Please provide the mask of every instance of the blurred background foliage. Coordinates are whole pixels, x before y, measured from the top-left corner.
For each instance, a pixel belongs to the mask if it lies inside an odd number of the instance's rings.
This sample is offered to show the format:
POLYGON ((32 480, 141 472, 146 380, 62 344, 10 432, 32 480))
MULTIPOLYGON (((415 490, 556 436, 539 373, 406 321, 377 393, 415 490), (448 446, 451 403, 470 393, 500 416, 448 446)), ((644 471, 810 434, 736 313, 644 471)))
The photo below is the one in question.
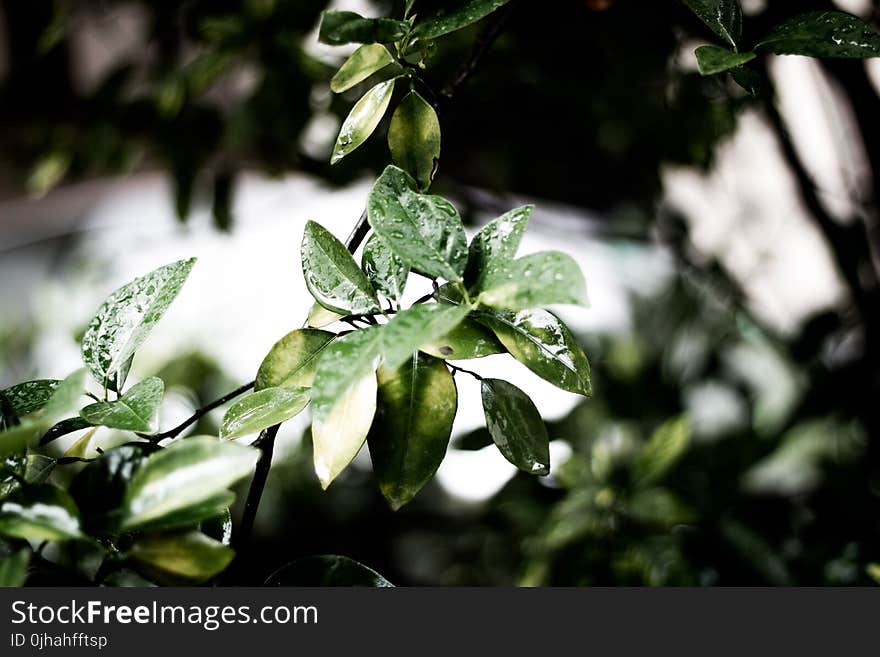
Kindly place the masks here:
MULTIPOLYGON (((391 513, 365 469, 356 469, 323 494, 314 480, 308 436, 272 470, 254 544, 239 566, 257 580, 296 556, 338 552, 367 563, 397 584, 715 585, 870 584, 880 558, 880 296, 876 255, 880 162, 880 100, 861 61, 825 61, 820 66, 850 107, 871 173, 855 194, 854 216, 836 217, 819 196, 774 102, 773 78, 765 78, 763 95, 751 98, 724 76, 706 79, 678 61, 684 44, 712 38, 681 2, 652 0, 563 0, 552 3, 515 2, 503 32, 475 75, 441 111, 443 155, 436 187, 473 212, 506 208, 513 192, 590 210, 598 237, 662 243, 673 254, 678 272, 657 294, 633 296, 636 315, 630 333, 581 335, 593 366, 595 396, 550 426, 551 437, 567 441, 572 455, 545 481, 519 473, 485 504, 464 504, 433 483, 400 513, 391 513), (676 163, 707 170, 721 145, 749 109, 761 113, 777 138, 802 202, 831 254, 847 292, 840 306, 808 318, 794 332, 782 334, 756 317, 741 283, 720 260, 695 249, 687 222, 662 202, 662 167, 676 163)), ((60 184, 156 168, 168 171, 181 220, 196 206, 210 206, 218 229, 234 230, 233 201, 239 174, 254 170, 277 176, 298 170, 339 186, 382 169, 389 159, 384 141, 376 138, 331 169, 326 147, 357 94, 330 95, 331 60, 314 39, 322 0, 207 0, 132 2, 105 0, 2 0, 5 53, 0 65, 0 195, 9 198, 24 190, 37 198, 60 184), (96 32, 115 34, 112 49, 91 43, 96 32)), ((158 374, 202 404, 235 386, 204 356, 189 353, 158 374)), ((442 40, 424 77, 438 93, 453 78, 485 26, 479 24, 442 40)), ((755 34, 801 10, 839 8, 829 0, 772 0, 747 4, 746 31, 755 34)), ((0 321, 0 364, 28 351, 29 329, 0 321)), ((451 449, 479 449, 487 439, 478 433, 459 438, 451 449)), ((880 3, 872 0, 863 17, 877 25, 880 3)), ((375 16, 396 10, 392 2, 375 2, 375 16)), ((427 13, 443 2, 417 0, 418 11, 427 13)))

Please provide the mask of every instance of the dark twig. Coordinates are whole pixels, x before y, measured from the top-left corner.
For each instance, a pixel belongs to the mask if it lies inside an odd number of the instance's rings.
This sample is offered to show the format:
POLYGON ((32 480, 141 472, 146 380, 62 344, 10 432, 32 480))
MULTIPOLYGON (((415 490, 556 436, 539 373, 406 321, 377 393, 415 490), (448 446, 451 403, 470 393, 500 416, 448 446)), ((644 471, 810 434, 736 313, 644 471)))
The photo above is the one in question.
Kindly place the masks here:
POLYGON ((182 423, 170 430, 158 434, 142 436, 156 443, 168 438, 173 438, 177 436, 189 426, 196 422, 206 414, 248 391, 254 387, 256 381, 252 381, 243 385, 231 392, 199 409, 182 423))
POLYGON ((275 440, 281 424, 278 424, 263 430, 255 444, 260 449, 261 455, 254 474, 245 504, 239 529, 234 535, 233 542, 236 552, 240 552, 241 548, 246 544, 250 537, 268 476, 274 451, 275 440))
POLYGON ((472 371, 457 366, 447 362, 446 364, 452 371, 453 375, 459 372, 470 375, 479 381, 483 380, 482 376, 472 371))

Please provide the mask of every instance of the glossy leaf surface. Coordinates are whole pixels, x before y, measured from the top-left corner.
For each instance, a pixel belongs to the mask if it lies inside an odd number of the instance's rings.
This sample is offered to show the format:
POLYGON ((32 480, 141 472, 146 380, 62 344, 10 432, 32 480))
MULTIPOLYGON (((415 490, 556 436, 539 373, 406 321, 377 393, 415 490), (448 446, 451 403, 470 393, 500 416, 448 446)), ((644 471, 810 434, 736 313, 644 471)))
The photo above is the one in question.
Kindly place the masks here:
POLYGON ((363 144, 376 128, 388 108, 395 85, 395 78, 379 83, 366 92, 354 106, 342 125, 334 147, 330 162, 334 164, 363 144))
POLYGON ((341 45, 347 43, 385 43, 399 40, 405 36, 409 30, 409 25, 402 21, 384 18, 366 18, 354 12, 348 11, 326 11, 322 13, 318 37, 320 42, 330 45, 341 45))
POLYGON ((117 400, 106 402, 98 402, 81 409, 81 416, 93 425, 144 433, 155 433, 158 429, 158 416, 164 392, 164 382, 157 377, 150 377, 133 386, 117 400))
POLYGON ((436 160, 440 158, 441 138, 441 129, 437 115, 433 107, 417 92, 411 91, 404 98, 394 112, 389 126, 388 141, 390 150, 394 163, 413 177, 416 181, 420 189, 426 189, 430 186, 436 160))
POLYGON ((549 473, 549 437, 543 421, 532 400, 521 390, 508 382, 497 379, 483 379, 481 386, 482 398, 487 428, 500 452, 514 465, 521 470, 530 474, 545 475, 549 473))
POLYGON ((3 390, 2 393, 12 406, 15 413, 19 418, 39 410, 48 402, 60 382, 59 380, 44 379, 25 382, 17 384, 3 390))
POLYGON ((684 0, 685 4, 712 30, 725 41, 735 48, 742 34, 742 12, 739 0, 684 0))
POLYGON ((375 232, 368 240, 364 248, 362 259, 362 268, 375 289, 393 302, 398 302, 403 295, 410 269, 401 259, 394 254, 375 232))
POLYGON ((732 69, 736 68, 755 59, 756 55, 752 52, 740 53, 736 53, 728 49, 716 46, 703 46, 697 49, 695 53, 697 60, 700 73, 705 76, 717 74, 732 69))
POLYGON ((436 357, 449 360, 458 360, 473 359, 506 352, 505 348, 491 331, 470 318, 465 318, 462 322, 440 338, 420 345, 419 350, 436 357))
POLYGON ((418 24, 413 33, 413 37, 423 40, 433 39, 465 27, 483 18, 508 2, 510 0, 459 0, 461 1, 447 3, 449 7, 442 12, 418 24))
POLYGON ((184 532, 146 535, 138 538, 129 551, 129 556, 138 562, 160 571, 198 583, 203 582, 220 573, 230 564, 235 554, 232 549, 198 531, 192 530, 184 532))
POLYGON ((82 538, 79 515, 75 504, 69 494, 53 485, 41 484, 19 489, 0 502, 0 534, 32 541, 59 541, 82 538))
POLYGON ((522 310, 554 304, 571 304, 582 305, 587 303, 586 284, 577 263, 569 255, 559 252, 541 252, 522 257, 505 266, 489 267, 482 282, 478 301, 483 305, 508 310, 522 310))
POLYGON ((465 281, 468 286, 479 288, 487 272, 504 267, 514 259, 534 208, 531 204, 508 212, 490 222, 474 236, 469 247, 465 281))
POLYGON ((269 387, 245 396, 233 403, 222 418, 220 429, 220 438, 232 439, 257 432, 285 421, 302 411, 309 404, 309 389, 304 387, 269 387))
POLYGON ((865 58, 880 57, 880 34, 859 18, 845 13, 832 11, 822 11, 804 14, 785 21, 777 27, 757 45, 756 49, 780 55, 799 55, 829 58, 865 58))
POLYGON ((362 82, 375 73, 386 67, 393 62, 393 58, 385 46, 377 43, 360 46, 346 61, 330 81, 331 90, 337 93, 341 93, 362 82))
POLYGON ((289 333, 275 344, 264 359, 256 376, 255 391, 271 387, 311 387, 320 357, 325 349, 336 336, 330 332, 313 329, 298 329, 289 333))

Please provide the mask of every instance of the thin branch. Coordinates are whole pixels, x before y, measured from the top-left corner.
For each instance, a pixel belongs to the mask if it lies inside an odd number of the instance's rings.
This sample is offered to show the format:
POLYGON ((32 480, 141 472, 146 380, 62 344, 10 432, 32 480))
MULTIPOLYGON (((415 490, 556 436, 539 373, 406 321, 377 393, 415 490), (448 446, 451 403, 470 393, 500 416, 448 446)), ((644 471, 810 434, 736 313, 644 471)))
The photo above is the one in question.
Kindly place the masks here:
POLYGON ((174 428, 162 433, 151 435, 144 435, 143 437, 147 438, 153 442, 157 443, 164 439, 176 437, 185 429, 197 421, 206 414, 248 391, 254 387, 256 381, 251 381, 218 399, 199 409, 182 423, 174 428))
POLYGON ((453 371, 453 375, 459 372, 470 375, 479 381, 483 381, 483 377, 475 372, 457 366, 447 362, 446 365, 453 371))
POLYGON ((275 440, 281 424, 278 424, 263 430, 255 444, 259 447, 261 454, 251 484, 245 504, 239 529, 235 534, 233 541, 236 552, 240 553, 241 549, 249 540, 254 524, 271 465, 274 450, 275 440))

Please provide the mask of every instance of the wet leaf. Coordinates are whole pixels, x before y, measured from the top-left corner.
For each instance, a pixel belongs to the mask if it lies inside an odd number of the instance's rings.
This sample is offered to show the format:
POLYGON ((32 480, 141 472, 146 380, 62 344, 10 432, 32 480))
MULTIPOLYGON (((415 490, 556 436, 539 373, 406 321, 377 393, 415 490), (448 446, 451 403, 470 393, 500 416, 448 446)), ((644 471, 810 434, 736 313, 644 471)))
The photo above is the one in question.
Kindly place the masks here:
POLYGON ((425 354, 416 354, 411 360, 395 370, 380 368, 378 372, 378 410, 367 440, 374 470, 382 493, 395 511, 408 503, 434 475, 445 456, 457 408, 457 392, 454 380, 443 362, 425 354))
POLYGON ((16 415, 20 418, 37 411, 44 407, 61 381, 47 379, 30 381, 14 385, 1 391, 11 405, 16 415))
POLYGON ((376 181, 370 193, 367 207, 370 225, 396 255, 415 270, 433 277, 441 277, 451 281, 460 281, 467 261, 466 238, 460 217, 454 207, 441 197, 421 194, 414 190, 414 181, 407 173, 395 166, 389 166, 376 181))
POLYGON ((462 322, 471 310, 467 307, 443 304, 419 304, 394 315, 389 323, 380 327, 381 349, 382 358, 385 366, 390 369, 396 369, 405 363, 421 345, 435 341, 446 335, 462 322))
POLYGON ((40 454, 29 454, 26 459, 24 479, 29 483, 41 484, 46 481, 54 468, 56 464, 56 459, 40 454))
POLYGON ((661 479, 685 452, 690 442, 690 427, 687 417, 683 416, 666 422, 657 429, 635 458, 632 468, 634 482, 640 486, 647 486, 661 479))
POLYGON ((310 292, 321 305, 334 312, 349 314, 367 314, 380 311, 370 283, 344 245, 328 231, 319 224, 309 221, 306 225, 301 248, 302 267, 307 286, 310 292))
POLYGON ((65 435, 91 427, 91 423, 81 416, 70 418, 60 421, 47 430, 40 439, 39 444, 45 445, 65 435))
POLYGON ((268 586, 310 586, 333 587, 393 587, 391 583, 374 570, 347 557, 334 555, 322 555, 299 559, 284 566, 270 576, 263 585, 268 586))
POLYGON ((98 402, 85 407, 80 412, 81 416, 93 425, 144 433, 153 433, 158 431, 159 420, 158 415, 164 392, 164 383, 159 377, 150 377, 133 386, 117 400, 106 402, 98 402))
POLYGON ((330 163, 335 164, 366 141, 378 125, 385 113, 392 97, 396 79, 392 79, 378 83, 363 95, 354 106, 343 123, 333 149, 330 163))
POLYGON ((440 338, 420 345, 419 350, 436 357, 448 360, 460 360, 473 359, 506 352, 505 348, 491 331, 470 318, 465 318, 462 322, 440 338))
POLYGON ((192 530, 183 532, 145 535, 137 539, 128 552, 129 557, 143 565, 147 565, 150 572, 161 571, 197 583, 203 582, 222 572, 231 562, 235 554, 232 549, 198 531, 192 530))
POLYGON ((333 45, 340 45, 348 43, 387 43, 402 39, 409 31, 409 25, 402 21, 384 18, 366 18, 354 12, 346 11, 324 11, 321 16, 318 39, 322 43, 333 45))
POLYGON ((311 387, 320 357, 325 349, 336 337, 334 333, 312 329, 298 329, 287 334, 273 346, 261 364, 257 374, 254 390, 258 391, 272 387, 311 387))
POLYGON ((205 505, 206 518, 220 513, 216 508, 227 495, 226 488, 251 473, 259 458, 258 450, 232 442, 221 442, 210 435, 183 439, 150 456, 134 475, 126 491, 122 527, 129 529, 155 524, 168 516, 205 505), (213 512, 208 513, 208 508, 214 508, 213 512))
POLYGON ((195 263, 195 258, 179 261, 162 267, 119 288, 106 299, 89 325, 82 340, 82 354, 85 363, 100 383, 106 385, 128 361, 143 342, 177 295, 195 263))
POLYGON ((483 379, 481 385, 483 406, 488 430, 499 450, 507 460, 524 472, 537 475, 547 475, 550 469, 549 438, 545 425, 537 409, 531 399, 521 390, 508 382, 497 379, 483 379))
POLYGON ((220 427, 220 437, 227 440, 258 432, 273 425, 286 421, 303 410, 309 404, 309 389, 304 387, 269 387, 245 396, 233 403, 223 417, 220 427))
POLYGON ((383 45, 377 43, 359 46, 340 68, 331 80, 330 84, 332 92, 341 93, 362 82, 394 61, 388 49, 383 45))
POLYGON ((409 272, 409 266, 397 257, 375 232, 367 242, 364 248, 362 259, 362 268, 376 291, 382 293, 389 301, 398 302, 403 295, 409 272))
POLYGON ((0 588, 15 588, 23 586, 27 576, 27 569, 32 553, 30 549, 25 547, 11 553, 0 556, 0 588))
POLYGON ((508 0, 464 0, 457 3, 446 3, 453 6, 418 24, 413 31, 413 39, 425 40, 434 39, 438 37, 463 28, 483 18, 510 1, 508 0))
POLYGON ((801 15, 788 20, 779 25, 754 48, 779 55, 799 55, 829 58, 865 58, 880 57, 880 34, 869 25, 857 17, 845 13, 833 11, 819 11, 801 15))
POLYGON ((314 328, 322 328, 342 319, 345 315, 332 312, 315 302, 309 310, 307 321, 309 327, 314 328))
POLYGON ((527 205, 510 211, 493 220, 474 236, 469 247, 465 281, 468 286, 478 289, 488 271, 506 266, 514 259, 534 208, 534 205, 527 205))
POLYGON ((388 132, 388 143, 394 163, 407 172, 416 180, 420 189, 424 190, 430 186, 436 160, 440 158, 441 138, 441 129, 437 115, 433 107, 417 92, 411 91, 403 99, 392 116, 388 132))
POLYGON ((526 310, 518 313, 480 312, 477 316, 478 321, 489 327, 512 355, 535 373, 561 389, 588 396, 592 394, 589 363, 578 343, 565 324, 547 310, 526 310))
POLYGON ((704 23, 731 46, 736 47, 742 32, 742 12, 739 0, 684 0, 684 2, 704 23))
POLYGON ((559 252, 541 252, 522 257, 504 266, 488 268, 482 281, 478 301, 485 306, 514 311, 556 304, 568 304, 583 305, 587 304, 586 284, 577 263, 567 254, 559 252))
POLYGON ((732 69, 739 67, 746 63, 753 60, 756 56, 754 52, 738 53, 734 52, 725 48, 714 46, 703 46, 697 49, 695 53, 701 75, 706 76, 717 74, 732 69))
POLYGON ((78 511, 70 495, 57 487, 46 484, 40 484, 18 489, 0 503, 0 534, 32 541, 59 541, 82 538, 78 511))

